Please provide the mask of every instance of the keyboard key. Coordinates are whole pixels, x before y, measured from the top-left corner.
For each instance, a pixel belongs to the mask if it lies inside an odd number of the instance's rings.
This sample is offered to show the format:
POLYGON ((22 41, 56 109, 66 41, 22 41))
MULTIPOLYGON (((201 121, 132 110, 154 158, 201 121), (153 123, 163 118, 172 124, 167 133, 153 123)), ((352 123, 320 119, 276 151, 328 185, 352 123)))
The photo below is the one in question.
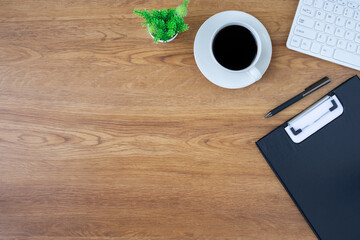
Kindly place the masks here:
POLYGON ((311 45, 311 41, 306 39, 303 39, 301 43, 301 48, 305 50, 309 50, 311 45))
POLYGON ((346 28, 350 29, 354 29, 355 27, 355 21, 348 19, 350 20, 347 20, 345 25, 346 27, 346 28))
POLYGON ((330 2, 325 2, 324 6, 324 10, 327 11, 332 12, 334 7, 334 4, 330 2))
POLYGON ((313 4, 313 0, 304 0, 304 4, 311 5, 313 4))
POLYGON ((326 57, 331 57, 333 54, 334 49, 330 47, 326 46, 323 46, 321 49, 321 55, 325 56, 326 57))
POLYGON ((295 36, 296 35, 310 39, 315 39, 315 38, 317 34, 317 32, 311 29, 306 28, 299 26, 297 26, 294 31, 295 36))
POLYGON ((338 4, 340 4, 342 6, 346 6, 347 5, 347 1, 345 0, 338 0, 338 4))
POLYGON ((326 13, 322 11, 317 10, 315 17, 320 20, 321 20, 325 19, 326 13))
POLYGON ((349 8, 346 8, 344 12, 344 16, 349 17, 347 18, 352 18, 354 13, 354 10, 349 8))
POLYGON ((306 16, 313 17, 315 14, 315 10, 312 8, 307 6, 303 6, 301 10, 301 14, 302 14, 306 16))
POLYGON ((328 13, 325 20, 326 20, 326 22, 330 23, 334 23, 335 21, 335 15, 328 13))
POLYGON ((298 19, 298 24, 309 28, 313 28, 315 23, 315 21, 310 18, 304 16, 300 16, 298 19))
POLYGON ((344 8, 344 7, 340 5, 336 5, 334 8, 334 13, 337 14, 343 14, 344 8))
POLYGON ((355 38, 355 42, 360 43, 360 34, 357 34, 355 38))
POLYGON ((292 40, 291 41, 291 45, 295 47, 299 47, 300 46, 301 38, 297 36, 293 36, 292 40))
POLYGON ((321 44, 320 44, 316 42, 314 42, 311 47, 311 52, 316 53, 316 54, 320 53, 321 48, 321 44))
POLYGON ((317 37, 317 41, 323 43, 326 41, 327 37, 328 36, 322 33, 319 33, 317 37))
POLYGON ((360 32, 360 22, 356 24, 356 31, 360 32))
POLYGON ((327 40, 327 44, 331 46, 335 46, 336 44, 337 39, 335 37, 331 36, 329 36, 327 40))
POLYGON ((347 45, 347 41, 340 39, 337 43, 337 47, 343 49, 345 49, 347 45))
POLYGON ((326 25, 325 30, 326 33, 330 34, 334 34, 335 30, 335 27, 331 25, 326 25))
POLYGON ((324 3, 324 1, 322 0, 315 0, 314 6, 317 8, 321 8, 322 10, 324 3))
POLYGON ((347 44, 347 48, 346 49, 351 52, 355 52, 357 47, 354 43, 350 42, 347 44))
POLYGON ((336 22, 336 25, 340 26, 344 26, 346 21, 347 20, 343 17, 339 16, 336 18, 335 24, 336 22))
POLYGON ((348 40, 353 40, 355 36, 354 32, 348 31, 345 33, 345 39, 348 40))
POLYGON ((345 30, 342 28, 337 28, 335 32, 335 36, 342 37, 343 38, 345 34, 345 30))
POLYGON ((359 6, 355 3, 349 2, 348 5, 348 7, 352 9, 355 9, 359 6))
POLYGON ((360 12, 356 11, 354 15, 354 19, 357 21, 360 21, 360 12))
POLYGON ((316 22, 315 26, 315 30, 322 31, 324 31, 325 27, 325 24, 322 22, 316 22))
POLYGON ((358 55, 344 51, 345 50, 336 49, 335 51, 334 58, 340 61, 360 67, 360 55, 358 55))

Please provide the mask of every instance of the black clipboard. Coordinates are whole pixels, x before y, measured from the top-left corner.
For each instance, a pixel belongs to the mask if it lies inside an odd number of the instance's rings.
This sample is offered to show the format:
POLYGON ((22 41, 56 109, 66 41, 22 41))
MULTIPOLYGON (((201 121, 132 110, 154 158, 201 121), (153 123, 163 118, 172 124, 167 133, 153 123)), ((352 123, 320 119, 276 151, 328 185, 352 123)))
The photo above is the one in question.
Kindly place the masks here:
POLYGON ((312 106, 294 118, 278 127, 267 135, 260 139, 256 144, 264 157, 302 214, 318 238, 324 240, 349 240, 360 239, 360 80, 358 76, 354 76, 334 89, 312 106))

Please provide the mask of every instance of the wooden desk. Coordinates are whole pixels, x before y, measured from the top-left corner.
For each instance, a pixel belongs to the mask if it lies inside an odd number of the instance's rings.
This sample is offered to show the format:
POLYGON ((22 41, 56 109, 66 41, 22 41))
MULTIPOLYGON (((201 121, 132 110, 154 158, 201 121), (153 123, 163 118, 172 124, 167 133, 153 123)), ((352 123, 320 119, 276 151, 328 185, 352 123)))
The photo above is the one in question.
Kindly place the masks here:
POLYGON ((140 26, 141 19, 132 14, 133 8, 159 8, 176 6, 181 1, 151 0, 65 0, 59 1, 51 0, 0 0, 0 239, 59 239, 63 240, 84 239, 96 240, 119 239, 225 239, 267 240, 315 239, 315 236, 253 143, 278 125, 311 104, 332 88, 358 72, 353 70, 288 50, 285 45, 298 0, 243 0, 192 0, 186 20, 191 30, 180 35, 170 44, 154 44, 144 28, 140 26), (254 15, 267 27, 273 42, 273 58, 269 69, 261 81, 245 89, 228 90, 217 87, 205 79, 196 66, 193 55, 193 42, 198 28, 210 16, 223 10, 242 10, 254 15), (263 116, 267 111, 325 75, 333 80, 330 84, 273 118, 264 120, 263 116))

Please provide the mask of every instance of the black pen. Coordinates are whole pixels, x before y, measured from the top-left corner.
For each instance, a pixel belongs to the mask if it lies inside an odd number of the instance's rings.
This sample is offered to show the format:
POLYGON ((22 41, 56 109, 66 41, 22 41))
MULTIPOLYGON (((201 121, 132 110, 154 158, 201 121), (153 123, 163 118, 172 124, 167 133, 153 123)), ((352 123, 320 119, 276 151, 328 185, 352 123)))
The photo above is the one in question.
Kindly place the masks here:
POLYGON ((320 88, 330 82, 330 79, 327 77, 325 77, 321 79, 308 87, 301 93, 292 98, 274 109, 267 113, 264 118, 268 118, 278 113, 284 109, 295 103, 306 96, 320 88))

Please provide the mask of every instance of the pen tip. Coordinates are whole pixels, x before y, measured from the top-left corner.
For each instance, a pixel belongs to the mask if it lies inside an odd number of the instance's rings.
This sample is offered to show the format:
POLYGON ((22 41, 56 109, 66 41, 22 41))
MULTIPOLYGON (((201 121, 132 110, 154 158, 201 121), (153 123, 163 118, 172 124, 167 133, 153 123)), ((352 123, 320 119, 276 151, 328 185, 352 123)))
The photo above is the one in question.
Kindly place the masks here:
POLYGON ((266 118, 268 118, 272 116, 272 113, 270 112, 264 116, 264 120, 266 118))

